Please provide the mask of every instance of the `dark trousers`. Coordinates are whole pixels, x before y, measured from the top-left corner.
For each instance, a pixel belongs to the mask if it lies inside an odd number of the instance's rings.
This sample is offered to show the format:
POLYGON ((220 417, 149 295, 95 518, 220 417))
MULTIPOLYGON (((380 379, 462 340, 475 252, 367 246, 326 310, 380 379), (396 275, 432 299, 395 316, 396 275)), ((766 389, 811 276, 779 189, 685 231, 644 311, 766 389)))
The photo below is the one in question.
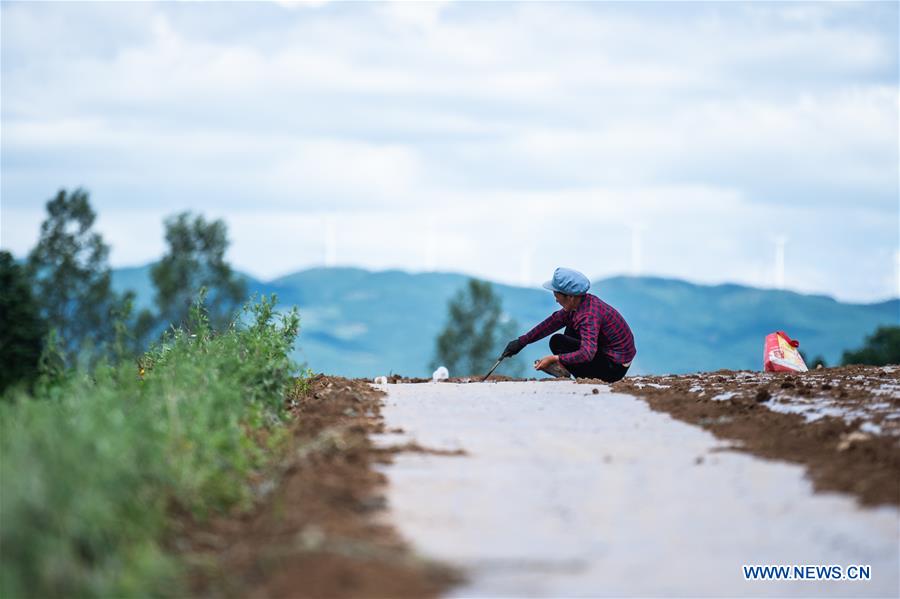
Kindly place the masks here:
MULTIPOLYGON (((629 368, 614 362, 600 351, 599 345, 598 350, 594 358, 589 362, 580 364, 566 365, 566 369, 577 378, 595 378, 610 383, 623 379, 629 368)), ((564 334, 554 334, 549 341, 551 352, 556 355, 577 351, 581 345, 581 340, 572 328, 567 327, 564 334)))

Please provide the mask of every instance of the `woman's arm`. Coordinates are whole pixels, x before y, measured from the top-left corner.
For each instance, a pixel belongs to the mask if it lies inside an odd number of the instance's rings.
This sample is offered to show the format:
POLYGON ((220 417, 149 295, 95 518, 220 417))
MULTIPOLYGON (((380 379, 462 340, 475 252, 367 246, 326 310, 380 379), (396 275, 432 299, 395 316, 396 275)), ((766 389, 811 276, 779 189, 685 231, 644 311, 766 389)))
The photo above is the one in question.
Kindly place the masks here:
POLYGON ((565 310, 558 310, 526 333, 517 339, 524 345, 527 345, 543 338, 558 330, 567 324, 567 314, 565 310))

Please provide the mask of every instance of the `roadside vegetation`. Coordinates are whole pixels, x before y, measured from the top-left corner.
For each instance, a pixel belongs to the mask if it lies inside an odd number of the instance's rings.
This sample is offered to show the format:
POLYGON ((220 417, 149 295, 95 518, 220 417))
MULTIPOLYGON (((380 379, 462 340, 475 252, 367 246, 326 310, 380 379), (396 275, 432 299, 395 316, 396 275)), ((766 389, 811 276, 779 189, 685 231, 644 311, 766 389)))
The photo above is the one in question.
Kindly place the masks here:
MULTIPOLYGON (((839 366, 861 365, 882 366, 893 364, 900 364, 900 326, 879 326, 874 332, 866 337, 862 346, 853 350, 844 350, 839 366)), ((815 356, 812 360, 807 359, 805 354, 801 349, 800 353, 808 367, 812 369, 820 366, 824 368, 829 366, 824 358, 820 355, 815 356)))
POLYGON ((251 481, 277 460, 289 436, 284 398, 306 384, 289 356, 300 325, 297 311, 277 315, 274 295, 245 303, 246 290, 223 258, 228 244, 224 223, 184 213, 165 221, 168 251, 152 273, 157 292, 155 309, 133 313, 133 293, 118 294, 111 288, 107 246, 94 228, 95 217, 86 190, 61 191, 48 201, 37 246, 20 262, 7 252, 0 253, 3 367, 0 382, 0 597, 91 597, 177 595, 184 591, 182 567, 171 544, 182 520, 202 521, 210 515, 249 506, 253 493, 251 481))
POLYGON ((196 304, 188 326, 173 330, 135 363, 132 359, 102 360, 90 369, 79 367, 42 373, 32 393, 17 391, 0 405, 0 515, 3 558, 0 568, 0 594, 5 597, 178 595, 180 567, 163 545, 179 513, 202 519, 210 513, 250 504, 252 474, 266 468, 279 454, 278 449, 286 437, 284 397, 295 383, 295 366, 288 356, 298 329, 298 314, 274 315, 274 297, 246 307, 246 324, 235 324, 219 334, 210 328, 201 303, 196 304))
POLYGON ((873 333, 867 337, 863 346, 855 350, 844 351, 842 361, 842 365, 861 364, 880 366, 891 364, 900 364, 900 326, 881 326, 873 333))

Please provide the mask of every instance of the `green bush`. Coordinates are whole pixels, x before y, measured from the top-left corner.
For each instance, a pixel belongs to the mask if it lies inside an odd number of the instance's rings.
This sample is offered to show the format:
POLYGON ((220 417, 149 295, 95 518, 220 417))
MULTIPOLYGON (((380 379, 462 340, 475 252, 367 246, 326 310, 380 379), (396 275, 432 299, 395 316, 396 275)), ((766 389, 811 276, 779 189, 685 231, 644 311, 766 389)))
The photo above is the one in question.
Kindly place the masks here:
POLYGON ((871 335, 867 336, 864 346, 856 350, 844 351, 842 359, 842 365, 860 364, 880 366, 900 363, 900 326, 879 326, 871 335))
POLYGON ((219 334, 211 330, 198 301, 189 328, 174 330, 140 359, 138 366, 128 359, 42 378, 33 396, 21 393, 0 404, 0 594, 4 597, 176 595, 181 589, 179 564, 163 547, 173 513, 189 513, 200 519, 213 512, 247 504, 251 498, 250 475, 273 461, 273 449, 286 438, 283 398, 294 383, 295 364, 288 358, 300 321, 295 312, 275 318, 275 297, 245 307, 246 317, 219 334))

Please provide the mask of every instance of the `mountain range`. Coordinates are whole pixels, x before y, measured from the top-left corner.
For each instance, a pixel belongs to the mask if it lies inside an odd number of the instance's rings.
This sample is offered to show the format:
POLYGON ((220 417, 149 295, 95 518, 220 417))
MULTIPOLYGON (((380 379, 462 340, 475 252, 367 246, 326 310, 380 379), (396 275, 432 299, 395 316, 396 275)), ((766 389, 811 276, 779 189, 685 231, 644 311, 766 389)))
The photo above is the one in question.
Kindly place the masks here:
MULTIPOLYGON (((859 347, 879 325, 900 325, 900 298, 873 304, 841 303, 830 297, 728 284, 710 286, 657 277, 620 276, 593 281, 590 291, 620 311, 632 327, 638 352, 630 373, 681 373, 722 369, 761 369, 764 335, 782 329, 801 343, 800 348, 809 357, 822 355, 830 365, 838 362, 844 350, 859 347)), ((265 282, 243 274, 251 293, 277 294, 280 308, 298 307, 301 318, 301 327, 294 358, 318 372, 354 377, 369 377, 398 373, 408 376, 430 376, 436 337, 446 324, 448 300, 469 280, 465 274, 436 272, 415 274, 397 270, 375 271, 345 267, 308 269, 265 282)), ((505 313, 516 322, 522 334, 558 308, 549 291, 494 283, 505 313)), ((113 283, 116 290, 133 289, 137 294, 137 307, 151 307, 154 295, 147 266, 113 270, 113 283)), ((545 339, 524 349, 519 360, 526 364, 548 352, 545 339)))

